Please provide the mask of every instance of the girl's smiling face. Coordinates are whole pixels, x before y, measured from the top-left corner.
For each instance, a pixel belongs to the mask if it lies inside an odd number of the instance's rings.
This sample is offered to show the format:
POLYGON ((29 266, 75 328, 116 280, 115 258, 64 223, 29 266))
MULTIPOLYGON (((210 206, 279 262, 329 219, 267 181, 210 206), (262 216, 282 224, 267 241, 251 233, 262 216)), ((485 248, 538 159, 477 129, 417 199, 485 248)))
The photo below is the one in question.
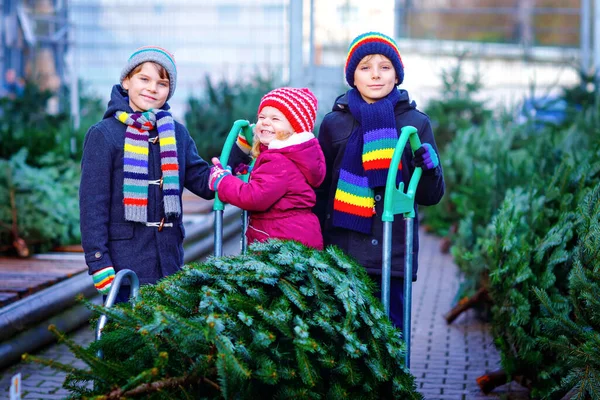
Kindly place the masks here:
POLYGON ((144 62, 141 66, 138 71, 124 79, 122 85, 128 92, 129 102, 130 107, 136 112, 149 110, 155 108, 161 108, 166 102, 170 89, 168 75, 162 78, 157 66, 151 62, 144 62))
POLYGON ((274 139, 277 132, 290 133, 295 133, 290 123, 283 113, 271 106, 264 106, 258 115, 258 119, 255 128, 255 133, 262 144, 268 146, 270 142, 274 139))
POLYGON ((360 62, 357 67, 354 74, 354 82, 357 89, 360 93, 362 98, 368 103, 373 103, 387 96, 397 84, 398 80, 396 76, 396 72, 392 63, 388 58, 380 54, 366 55, 360 62))

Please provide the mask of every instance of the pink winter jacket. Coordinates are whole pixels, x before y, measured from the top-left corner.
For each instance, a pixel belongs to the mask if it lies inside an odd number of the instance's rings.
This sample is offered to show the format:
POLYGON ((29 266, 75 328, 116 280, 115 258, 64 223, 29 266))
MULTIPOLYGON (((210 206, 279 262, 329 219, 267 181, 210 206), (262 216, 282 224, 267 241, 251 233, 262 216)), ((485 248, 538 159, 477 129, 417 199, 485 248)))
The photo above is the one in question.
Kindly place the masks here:
POLYGON ((295 240, 315 249, 323 249, 323 240, 319 222, 312 210, 316 200, 314 189, 322 183, 326 170, 324 158, 320 145, 312 133, 295 133, 285 141, 273 140, 267 149, 262 149, 251 172, 249 182, 245 183, 233 176, 225 176, 218 185, 218 196, 223 201, 249 211, 250 218, 246 235, 249 244, 255 241, 264 241, 271 238, 295 240))

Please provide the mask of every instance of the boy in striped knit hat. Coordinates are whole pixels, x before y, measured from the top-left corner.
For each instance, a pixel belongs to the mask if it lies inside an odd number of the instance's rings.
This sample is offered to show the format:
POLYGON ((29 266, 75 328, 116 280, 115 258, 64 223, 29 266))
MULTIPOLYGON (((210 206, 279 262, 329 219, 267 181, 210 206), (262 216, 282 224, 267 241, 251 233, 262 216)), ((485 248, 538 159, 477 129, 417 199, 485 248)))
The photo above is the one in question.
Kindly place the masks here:
MULTIPOLYGON (((161 278, 174 273, 183 265, 183 246, 184 230, 181 211, 181 195, 184 187, 203 198, 211 200, 214 196, 207 183, 211 167, 198 155, 195 144, 185 127, 172 118, 167 102, 174 93, 177 81, 177 69, 173 54, 159 47, 148 46, 137 49, 128 59, 120 75, 120 84, 113 86, 110 100, 103 119, 88 130, 84 141, 80 195, 81 236, 86 262, 96 288, 104 295, 108 294, 117 271, 124 269, 134 270, 142 284, 152 284, 161 278)), ((125 284, 117 295, 117 302, 127 301, 131 288, 125 284)))
MULTIPOLYGON (((409 125, 417 128, 422 147, 413 154, 408 145, 405 149, 399 166, 398 181, 403 181, 407 188, 415 166, 421 167, 424 171, 416 193, 416 204, 431 205, 438 203, 444 192, 444 180, 429 117, 416 109, 415 101, 410 101, 407 91, 396 88, 404 81, 404 65, 395 41, 390 37, 378 32, 368 32, 355 38, 349 47, 345 68, 345 78, 351 89, 336 99, 331 112, 326 115, 321 125, 318 138, 326 159, 327 175, 322 185, 317 189, 317 203, 314 209, 321 223, 325 245, 336 245, 355 258, 368 272, 379 285, 381 279, 383 226, 381 218, 383 210, 385 186, 391 159, 402 127, 409 125)), ((396 218, 392 228, 392 274, 390 308, 390 317, 397 327, 402 327, 404 245, 405 235, 403 222, 396 218)), ((418 218, 414 218, 414 254, 413 276, 406 278, 416 280, 418 268, 418 218)))
POLYGON ((314 189, 320 185, 325 176, 325 160, 318 142, 313 133, 317 109, 317 98, 307 89, 284 87, 268 92, 261 100, 258 111, 252 148, 240 134, 238 138, 238 150, 253 156, 256 160, 247 183, 242 182, 221 166, 217 158, 213 158, 213 166, 209 182, 211 189, 216 190, 221 200, 249 211, 249 222, 246 234, 249 243, 271 239, 294 240, 318 249, 324 248, 319 222, 312 209, 315 204, 315 196, 314 189))

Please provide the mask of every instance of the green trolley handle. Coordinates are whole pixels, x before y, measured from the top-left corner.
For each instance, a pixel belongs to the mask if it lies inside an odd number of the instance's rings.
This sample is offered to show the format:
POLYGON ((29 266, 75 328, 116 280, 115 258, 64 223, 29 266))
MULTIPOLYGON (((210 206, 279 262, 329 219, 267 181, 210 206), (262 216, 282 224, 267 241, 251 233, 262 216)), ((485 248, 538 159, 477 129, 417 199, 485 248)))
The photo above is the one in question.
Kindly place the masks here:
POLYGON ((404 182, 400 182, 396 188, 396 180, 398 169, 404 149, 409 140, 413 152, 422 146, 415 126, 406 126, 401 129, 401 134, 394 151, 387 178, 385 190, 384 209, 382 217, 383 225, 382 274, 382 282, 381 286, 382 300, 385 312, 389 316, 390 304, 391 260, 392 252, 392 225, 395 214, 403 214, 405 225, 404 305, 403 322, 404 327, 403 332, 406 345, 405 362, 406 367, 410 369, 410 342, 411 324, 412 290, 413 242, 413 230, 415 213, 414 208, 415 193, 423 170, 419 167, 415 168, 410 180, 406 193, 404 193, 404 182))
MULTIPOLYGON (((241 131, 249 144, 252 145, 253 139, 253 125, 246 120, 236 120, 229 132, 219 159, 222 165, 226 168, 231 152, 232 148, 235 144, 238 136, 241 131)), ((214 215, 214 256, 223 256, 223 217, 224 203, 218 198, 218 192, 216 192, 213 205, 214 215)), ((247 211, 244 210, 242 214, 242 252, 246 252, 247 243, 245 238, 245 234, 247 222, 247 211)), ((249 174, 244 174, 240 178, 247 183, 249 174)))
MULTIPOLYGON (((114 304, 124 278, 128 278, 130 283, 130 300, 134 305, 137 300, 140 285, 138 277, 135 272, 129 269, 124 269, 117 272, 106 299, 104 306, 106 309, 111 308, 114 304)), ((99 318, 95 334, 95 340, 100 340, 102 333, 102 331, 108 320, 108 317, 103 313, 99 318)), ((102 350, 98 350, 97 355, 101 360, 103 357, 102 350)))

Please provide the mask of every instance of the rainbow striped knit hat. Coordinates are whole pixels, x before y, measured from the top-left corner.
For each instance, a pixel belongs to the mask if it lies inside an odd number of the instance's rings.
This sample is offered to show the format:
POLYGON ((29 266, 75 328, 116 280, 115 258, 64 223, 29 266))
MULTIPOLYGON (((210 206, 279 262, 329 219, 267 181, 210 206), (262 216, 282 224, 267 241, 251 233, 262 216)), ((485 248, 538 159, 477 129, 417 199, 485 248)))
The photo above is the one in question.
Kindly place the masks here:
POLYGON ((404 78, 404 67, 396 42, 390 37, 378 32, 367 32, 356 37, 352 42, 349 47, 348 53, 345 66, 345 74, 347 83, 352 87, 355 87, 354 80, 354 74, 357 67, 360 62, 365 56, 373 54, 380 54, 390 59, 398 77, 398 85, 402 83, 404 78))

